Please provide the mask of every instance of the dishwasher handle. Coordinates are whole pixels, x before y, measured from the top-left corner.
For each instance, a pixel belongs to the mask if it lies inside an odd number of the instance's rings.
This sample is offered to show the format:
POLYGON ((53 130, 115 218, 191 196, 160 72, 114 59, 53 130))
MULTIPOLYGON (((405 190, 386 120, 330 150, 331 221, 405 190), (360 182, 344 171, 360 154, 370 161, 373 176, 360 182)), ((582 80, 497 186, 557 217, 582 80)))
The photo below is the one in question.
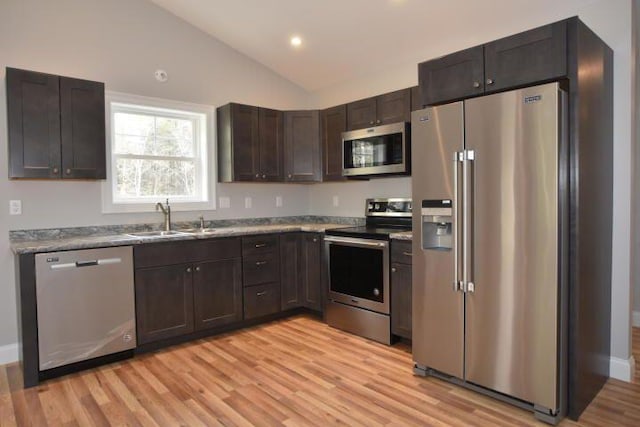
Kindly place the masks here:
POLYGON ((122 258, 105 258, 103 259, 92 260, 86 261, 79 261, 68 263, 54 264, 49 267, 53 270, 58 270, 76 268, 95 266, 115 264, 118 264, 122 262, 122 258))

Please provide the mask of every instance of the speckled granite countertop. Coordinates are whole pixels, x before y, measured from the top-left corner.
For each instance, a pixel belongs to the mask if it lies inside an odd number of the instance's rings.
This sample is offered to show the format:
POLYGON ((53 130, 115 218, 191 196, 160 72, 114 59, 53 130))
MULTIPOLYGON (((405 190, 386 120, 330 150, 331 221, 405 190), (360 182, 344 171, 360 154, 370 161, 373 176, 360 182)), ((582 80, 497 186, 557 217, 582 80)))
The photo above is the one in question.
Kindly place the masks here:
POLYGON ((412 231, 404 231, 406 232, 401 232, 389 234, 391 239, 399 240, 412 241, 412 231))
POLYGON ((213 232, 205 233, 195 233, 181 234, 162 237, 136 237, 125 234, 89 235, 81 235, 49 239, 36 238, 11 242, 11 249, 15 254, 19 254, 105 247, 133 245, 170 241, 203 239, 262 234, 302 231, 306 232, 316 232, 321 233, 330 228, 350 227, 352 224, 324 223, 298 223, 290 224, 275 224, 241 225, 216 228, 213 232))

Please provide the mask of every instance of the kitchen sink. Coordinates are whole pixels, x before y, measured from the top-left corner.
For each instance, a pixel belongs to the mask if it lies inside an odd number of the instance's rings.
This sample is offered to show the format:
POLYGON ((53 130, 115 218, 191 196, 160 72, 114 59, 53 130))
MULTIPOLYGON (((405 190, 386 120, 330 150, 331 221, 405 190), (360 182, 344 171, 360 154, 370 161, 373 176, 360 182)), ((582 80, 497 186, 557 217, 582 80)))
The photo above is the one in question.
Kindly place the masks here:
POLYGON ((147 231, 141 232, 127 233, 127 235, 132 237, 147 238, 158 238, 179 236, 183 235, 184 236, 189 235, 190 233, 174 230, 170 230, 166 231, 162 230, 156 230, 154 231, 147 231))
POLYGON ((213 234, 219 232, 219 229, 215 228, 191 228, 189 229, 184 229, 180 230, 181 232, 191 234, 213 234))

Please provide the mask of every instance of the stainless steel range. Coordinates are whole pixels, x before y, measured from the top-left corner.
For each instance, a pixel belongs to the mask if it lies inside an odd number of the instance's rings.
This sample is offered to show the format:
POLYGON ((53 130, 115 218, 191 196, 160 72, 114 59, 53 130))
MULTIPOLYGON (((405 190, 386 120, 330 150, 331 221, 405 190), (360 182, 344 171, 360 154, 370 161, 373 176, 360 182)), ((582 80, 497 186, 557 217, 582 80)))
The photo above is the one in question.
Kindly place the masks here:
POLYGON ((329 291, 326 312, 326 320, 329 325, 385 344, 391 344, 390 319, 389 255, 389 238, 390 234, 411 229, 411 199, 403 198, 390 198, 386 199, 366 199, 366 226, 327 230, 325 240, 325 248, 329 281, 329 291))

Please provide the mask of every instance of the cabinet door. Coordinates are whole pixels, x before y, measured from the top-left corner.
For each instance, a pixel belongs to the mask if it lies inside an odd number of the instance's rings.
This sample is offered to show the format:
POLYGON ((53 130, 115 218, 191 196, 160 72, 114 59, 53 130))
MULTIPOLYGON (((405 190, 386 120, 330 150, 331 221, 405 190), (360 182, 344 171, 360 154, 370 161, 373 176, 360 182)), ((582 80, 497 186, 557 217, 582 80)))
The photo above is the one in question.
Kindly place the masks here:
POLYGON ((485 92, 491 92, 556 79, 567 75, 567 27, 566 20, 541 27, 495 41, 485 45, 485 92))
POLYGON ((135 274, 136 313, 138 343, 143 344, 163 339, 187 334, 194 331, 192 275, 192 266, 183 264, 145 269, 136 269, 135 274))
POLYGON ((323 181, 342 181, 346 179, 342 174, 343 170, 343 156, 342 133, 346 131, 346 124, 347 110, 346 105, 341 105, 324 110, 322 113, 323 167, 323 181))
POLYGON ((201 330, 236 322, 242 320, 243 311, 242 300, 241 260, 237 258, 225 260, 202 262, 194 265, 193 275, 194 297, 194 307, 195 329, 201 330))
POLYGON ((259 171, 261 180, 266 181, 283 181, 283 112, 263 108, 259 108, 259 171))
POLYGON ((303 255, 301 252, 302 233, 287 233, 280 236, 281 283, 281 309, 285 310, 303 306, 303 275, 301 269, 301 259, 303 255))
POLYGON ((229 144, 233 147, 233 181, 254 181, 260 179, 259 170, 259 119, 258 108, 252 106, 237 104, 231 104, 231 131, 229 144))
POLYGON ((323 307, 322 281, 321 278, 321 238, 320 234, 314 233, 302 233, 301 264, 300 270, 301 274, 302 290, 304 298, 303 302, 304 306, 310 309, 318 311, 322 311, 323 307))
POLYGON ((9 178, 59 178, 61 174, 60 119, 59 76, 52 75, 15 69, 7 68, 6 77, 9 151, 9 178))
POLYGON ((376 109, 376 98, 372 97, 347 104, 347 126, 348 130, 352 130, 365 128, 376 125, 376 118, 377 114, 376 109))
POLYGON ((422 100, 420 94, 420 87, 418 86, 414 86, 410 88, 411 96, 411 111, 414 111, 419 110, 423 108, 422 104, 422 100))
POLYGON ((409 88, 380 95, 376 98, 377 104, 377 114, 376 125, 402 122, 411 122, 411 92, 409 88))
POLYGON ((411 340, 412 334, 412 265, 393 263, 391 271, 391 333, 411 340))
POLYGON ((484 90, 484 53, 483 46, 478 46, 432 60, 420 63, 418 67, 419 83, 422 100, 421 105, 431 105, 482 94, 484 90))
POLYGON ((105 128, 105 108, 104 83, 61 77, 60 82, 61 136, 62 158, 62 178, 101 179, 106 179, 105 128))
POLYGON ((285 130, 284 131, 285 181, 296 182, 307 182, 320 181, 321 177, 320 156, 320 118, 319 111, 314 110, 312 111, 289 111, 284 113, 285 130))

